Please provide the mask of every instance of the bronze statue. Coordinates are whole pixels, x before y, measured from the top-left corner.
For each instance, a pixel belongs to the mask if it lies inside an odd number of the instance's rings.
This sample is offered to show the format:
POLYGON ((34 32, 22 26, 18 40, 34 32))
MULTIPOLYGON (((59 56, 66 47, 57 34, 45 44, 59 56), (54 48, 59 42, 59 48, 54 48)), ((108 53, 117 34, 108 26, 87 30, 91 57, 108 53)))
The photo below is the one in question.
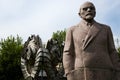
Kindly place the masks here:
POLYGON ((99 23, 94 20, 94 18, 96 14, 96 10, 94 4, 91 2, 86 2, 82 5, 81 6, 79 12, 79 14, 82 19, 80 23, 76 25, 71 27, 67 30, 66 37, 65 45, 64 49, 63 58, 63 63, 65 71, 66 77, 67 75, 67 80, 120 80, 120 60, 117 54, 117 52, 114 45, 113 36, 111 30, 111 28, 107 25, 99 23))

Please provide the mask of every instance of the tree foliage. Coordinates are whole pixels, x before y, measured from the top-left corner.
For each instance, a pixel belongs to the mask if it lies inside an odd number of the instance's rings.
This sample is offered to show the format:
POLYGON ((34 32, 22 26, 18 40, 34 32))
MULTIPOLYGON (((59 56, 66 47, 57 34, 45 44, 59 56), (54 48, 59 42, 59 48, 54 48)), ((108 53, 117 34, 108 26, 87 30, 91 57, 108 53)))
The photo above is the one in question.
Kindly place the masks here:
POLYGON ((59 64, 58 63, 59 67, 58 70, 59 74, 58 72, 59 76, 60 78, 61 76, 61 80, 65 80, 67 79, 62 76, 65 74, 64 71, 62 60, 63 53, 64 43, 66 34, 66 30, 60 30, 62 31, 58 30, 57 32, 53 32, 52 39, 54 39, 58 41, 60 54, 61 56, 60 55, 61 59, 61 60, 59 64))
POLYGON ((120 48, 118 48, 118 52, 120 53, 120 48))
POLYGON ((118 54, 120 58, 120 46, 118 49, 118 54))
POLYGON ((21 53, 22 47, 23 49, 22 41, 21 37, 17 36, 16 38, 11 36, 9 37, 6 38, 8 39, 1 39, 0 44, 0 80, 20 80, 20 79, 22 76, 20 65, 20 61, 21 53))
POLYGON ((59 45, 60 44, 63 43, 64 40, 65 42, 66 30, 62 30, 60 31, 58 30, 57 32, 53 32, 52 38, 58 40, 59 45))
POLYGON ((62 54, 63 53, 64 43, 66 34, 66 30, 60 30, 62 31, 58 30, 57 32, 53 32, 52 39, 53 39, 57 40, 60 48, 60 53, 62 54))

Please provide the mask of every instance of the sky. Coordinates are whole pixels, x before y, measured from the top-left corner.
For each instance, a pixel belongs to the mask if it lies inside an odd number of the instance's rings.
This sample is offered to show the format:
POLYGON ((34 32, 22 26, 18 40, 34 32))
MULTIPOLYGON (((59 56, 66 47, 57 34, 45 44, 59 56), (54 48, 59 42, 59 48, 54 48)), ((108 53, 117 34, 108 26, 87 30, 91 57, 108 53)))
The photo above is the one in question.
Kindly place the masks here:
MULTIPOLYGON (((63 30, 68 28, 71 26, 78 24, 80 21, 80 17, 78 16, 78 12, 81 4, 87 0, 5 0, 0 0, 0 40, 1 38, 3 39, 11 35, 13 36, 17 36, 18 34, 21 38, 22 36, 23 41, 26 41, 28 37, 32 34, 39 35, 43 42, 45 42, 52 37, 53 32, 55 32, 58 30, 63 30)), ((98 22, 109 25, 111 28, 115 39, 118 38, 120 38, 120 11, 119 9, 120 5, 120 1, 118 0, 88 0, 89 1, 93 2, 96 7, 96 15, 95 20, 98 22)))

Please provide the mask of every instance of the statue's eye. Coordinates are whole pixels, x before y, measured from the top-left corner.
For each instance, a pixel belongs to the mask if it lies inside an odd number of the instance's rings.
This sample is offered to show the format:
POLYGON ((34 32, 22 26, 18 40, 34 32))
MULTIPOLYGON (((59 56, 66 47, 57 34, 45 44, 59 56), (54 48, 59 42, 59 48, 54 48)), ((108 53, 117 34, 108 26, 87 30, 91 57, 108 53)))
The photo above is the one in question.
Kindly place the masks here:
POLYGON ((95 8, 93 7, 86 7, 82 9, 85 11, 90 10, 95 10, 95 8))
POLYGON ((83 8, 84 11, 87 11, 88 8, 83 8))
POLYGON ((95 10, 95 8, 94 7, 90 7, 89 6, 90 10, 95 10))

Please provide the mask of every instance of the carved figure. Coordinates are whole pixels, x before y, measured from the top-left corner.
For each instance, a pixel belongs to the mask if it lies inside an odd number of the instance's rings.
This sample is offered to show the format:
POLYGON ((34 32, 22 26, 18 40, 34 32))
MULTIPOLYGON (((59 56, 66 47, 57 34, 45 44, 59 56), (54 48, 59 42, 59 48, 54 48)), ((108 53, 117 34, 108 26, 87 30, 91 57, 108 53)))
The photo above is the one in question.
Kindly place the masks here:
POLYGON ((36 79, 34 78, 38 76, 39 65, 40 57, 39 53, 42 48, 42 42, 39 36, 32 35, 32 36, 28 38, 29 39, 25 42, 24 47, 24 48, 21 58, 21 68, 24 76, 26 80, 31 80, 36 79))
POLYGON ((57 39, 52 39, 48 40, 48 42, 46 48, 47 50, 48 48, 48 50, 51 55, 51 60, 53 67, 57 73, 56 74, 57 80, 60 79, 58 80, 62 80, 66 79, 64 76, 64 70, 62 61, 63 57, 63 51, 64 45, 64 41, 61 43, 59 43, 57 39))
POLYGON ((63 63, 65 71, 67 78, 67 80, 120 80, 120 60, 118 57, 117 52, 114 45, 113 36, 110 27, 107 25, 102 24, 95 21, 94 18, 96 14, 96 10, 94 4, 90 2, 85 2, 85 3, 81 5, 80 9, 79 14, 82 19, 80 23, 76 25, 71 27, 67 30, 66 37, 65 45, 64 49, 63 58, 63 63))
POLYGON ((58 41, 53 39, 48 40, 46 48, 43 48, 42 46, 42 42, 39 36, 31 35, 25 43, 24 46, 23 52, 21 58, 21 68, 24 76, 26 80, 38 80, 41 76, 41 80, 44 77, 43 72, 47 72, 46 73, 47 80, 59 80, 60 78, 60 73, 58 76, 58 72, 59 74, 57 67, 56 67, 61 61, 62 63, 61 59, 62 61, 62 56, 60 52, 60 48, 58 44, 58 41))

